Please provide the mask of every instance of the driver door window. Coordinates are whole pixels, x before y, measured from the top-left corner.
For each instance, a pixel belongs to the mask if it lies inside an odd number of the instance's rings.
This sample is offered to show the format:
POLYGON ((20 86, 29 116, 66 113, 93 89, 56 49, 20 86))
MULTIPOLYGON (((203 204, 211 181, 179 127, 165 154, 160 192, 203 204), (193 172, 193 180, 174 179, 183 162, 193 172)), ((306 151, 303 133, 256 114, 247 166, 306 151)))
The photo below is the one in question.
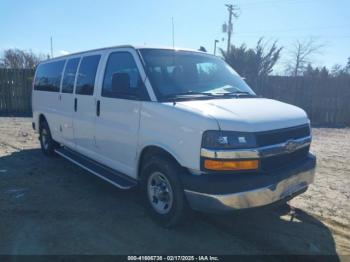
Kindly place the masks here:
POLYGON ((119 98, 129 99, 136 100, 145 100, 148 96, 145 87, 141 78, 136 64, 131 54, 127 52, 115 52, 110 55, 107 64, 105 72, 102 90, 102 97, 119 98))

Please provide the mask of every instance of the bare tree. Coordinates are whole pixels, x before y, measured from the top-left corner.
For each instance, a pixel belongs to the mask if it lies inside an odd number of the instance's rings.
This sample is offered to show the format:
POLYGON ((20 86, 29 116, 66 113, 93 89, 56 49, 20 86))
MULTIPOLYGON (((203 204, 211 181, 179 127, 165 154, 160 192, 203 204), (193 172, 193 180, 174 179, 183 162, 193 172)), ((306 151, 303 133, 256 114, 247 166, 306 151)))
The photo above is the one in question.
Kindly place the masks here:
POLYGON ((35 68, 40 61, 44 59, 44 55, 37 55, 35 54, 31 51, 27 51, 16 49, 8 49, 4 51, 4 52, 2 64, 4 68, 22 69, 24 68, 31 69, 35 68))
POLYGON ((335 64, 332 68, 331 70, 332 76, 336 77, 341 76, 350 76, 350 58, 348 58, 348 60, 347 64, 343 67, 343 66, 339 64, 335 64))
POLYGON ((341 75, 345 73, 345 68, 343 68, 340 64, 336 64, 331 68, 331 72, 332 76, 336 77, 341 75))
POLYGON ((302 74, 305 69, 306 69, 308 64, 311 64, 314 55, 316 54, 320 54, 321 50, 324 45, 322 44, 318 44, 315 39, 311 38, 311 39, 302 42, 298 40, 294 43, 290 52, 290 58, 287 62, 287 66, 286 70, 290 75, 297 76, 302 74))

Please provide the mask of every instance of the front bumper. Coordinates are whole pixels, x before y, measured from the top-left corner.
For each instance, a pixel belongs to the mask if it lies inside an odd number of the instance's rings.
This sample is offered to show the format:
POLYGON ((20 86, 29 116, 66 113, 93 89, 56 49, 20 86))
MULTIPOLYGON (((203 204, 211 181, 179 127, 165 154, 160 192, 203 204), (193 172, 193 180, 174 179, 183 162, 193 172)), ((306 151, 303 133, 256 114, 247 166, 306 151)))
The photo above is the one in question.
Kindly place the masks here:
MULTIPOLYGON (((271 174, 265 175, 265 178, 260 180, 259 184, 256 184, 256 180, 253 176, 251 181, 255 187, 248 190, 237 191, 237 182, 239 185, 240 181, 239 178, 233 187, 235 188, 234 192, 221 194, 217 193, 200 192, 189 189, 185 189, 185 193, 190 206, 195 210, 214 213, 222 211, 227 211, 257 207, 268 205, 281 200, 285 199, 287 200, 305 191, 309 185, 313 182, 315 174, 316 159, 313 155, 309 154, 307 160, 301 164, 279 172, 278 174, 271 174), (266 180, 271 182, 266 184, 266 180)), ((231 176, 229 183, 235 182, 233 181, 231 176)), ((246 179, 243 184, 249 183, 246 179)), ((245 174, 242 176, 250 176, 250 174, 245 174)))

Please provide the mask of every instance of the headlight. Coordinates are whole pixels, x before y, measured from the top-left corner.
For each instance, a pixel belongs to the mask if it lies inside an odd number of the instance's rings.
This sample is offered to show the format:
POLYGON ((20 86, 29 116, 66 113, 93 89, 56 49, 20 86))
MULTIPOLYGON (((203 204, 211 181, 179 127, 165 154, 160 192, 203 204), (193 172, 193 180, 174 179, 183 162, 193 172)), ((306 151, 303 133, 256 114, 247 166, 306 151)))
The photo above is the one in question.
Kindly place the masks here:
POLYGON ((245 132, 225 131, 205 131, 202 138, 202 148, 211 149, 233 149, 252 148, 256 147, 256 142, 254 134, 245 132))
MULTIPOLYGON (((245 149, 252 148, 256 147, 256 140, 254 134, 245 132, 225 131, 204 131, 202 139, 202 149, 210 150, 214 151, 218 150, 233 149, 245 149)), ((201 165, 204 170, 221 171, 248 171, 257 170, 259 167, 259 160, 253 159, 218 159, 201 154, 201 165)))

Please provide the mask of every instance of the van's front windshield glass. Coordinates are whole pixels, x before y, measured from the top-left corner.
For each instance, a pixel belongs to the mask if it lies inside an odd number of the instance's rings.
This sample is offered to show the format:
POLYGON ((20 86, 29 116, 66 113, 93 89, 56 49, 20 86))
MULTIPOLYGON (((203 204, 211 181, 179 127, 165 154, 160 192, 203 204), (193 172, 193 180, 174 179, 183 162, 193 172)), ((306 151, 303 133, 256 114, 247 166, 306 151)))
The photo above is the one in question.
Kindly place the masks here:
POLYGON ((252 97, 256 95, 250 88, 234 70, 220 58, 210 55, 204 54, 197 52, 160 49, 139 49, 145 64, 146 72, 154 90, 159 99, 163 101, 167 101, 177 99, 201 99, 224 98, 233 96, 238 97, 252 97))

